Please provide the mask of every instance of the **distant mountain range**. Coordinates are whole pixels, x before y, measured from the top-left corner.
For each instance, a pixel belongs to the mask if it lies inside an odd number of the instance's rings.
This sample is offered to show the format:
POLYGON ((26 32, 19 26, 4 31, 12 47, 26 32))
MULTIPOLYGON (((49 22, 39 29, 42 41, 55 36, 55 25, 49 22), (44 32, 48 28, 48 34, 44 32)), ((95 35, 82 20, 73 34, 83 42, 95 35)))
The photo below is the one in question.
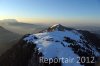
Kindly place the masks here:
POLYGON ((22 37, 22 38, 19 42, 6 52, 0 57, 0 66, 95 66, 99 59, 100 55, 100 39, 94 34, 90 32, 82 30, 79 30, 71 28, 66 27, 59 24, 56 24, 44 30, 39 32, 40 33, 32 34, 28 34, 22 37), (50 59, 50 58, 54 59, 65 58, 74 58, 74 61, 72 63, 68 62, 69 63, 62 63, 64 62, 60 59, 60 62, 54 63, 49 63, 49 60, 46 61, 46 63, 40 63, 39 60, 40 57, 43 57, 43 60, 45 60, 45 58, 50 59), (85 57, 85 61, 84 59, 85 57))
POLYGON ((16 21, 18 20, 12 19, 5 19, 0 21, 0 25, 4 27, 8 30, 16 33, 24 35, 24 34, 31 33, 36 33, 46 28, 48 26, 40 25, 32 24, 20 22, 16 21))
POLYGON ((73 26, 73 28, 74 28, 82 30, 86 30, 99 35, 98 37, 100 37, 100 24, 99 26, 87 25, 84 26, 84 25, 80 26, 73 26))

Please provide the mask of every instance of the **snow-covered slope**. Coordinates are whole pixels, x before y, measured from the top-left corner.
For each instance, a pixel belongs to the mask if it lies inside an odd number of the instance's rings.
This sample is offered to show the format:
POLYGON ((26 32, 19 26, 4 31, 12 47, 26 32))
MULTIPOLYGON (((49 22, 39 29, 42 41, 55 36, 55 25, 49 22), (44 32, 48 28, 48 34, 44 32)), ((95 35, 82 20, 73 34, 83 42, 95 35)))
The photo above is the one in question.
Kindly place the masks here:
MULTIPOLYGON (((41 53, 42 53, 42 57, 45 58, 49 58, 47 59, 54 58, 60 58, 64 57, 63 58, 68 58, 66 59, 70 58, 74 60, 71 62, 63 63, 65 62, 61 61, 61 65, 64 66, 77 66, 86 65, 86 61, 87 62, 86 60, 83 64, 82 62, 78 63, 77 63, 79 59, 79 57, 81 58, 82 56, 87 57, 95 57, 95 58, 99 56, 100 56, 100 52, 98 51, 97 50, 95 45, 89 43, 84 37, 84 35, 76 30, 71 28, 67 28, 59 24, 55 24, 57 25, 54 25, 50 27, 46 30, 42 31, 41 33, 33 34, 30 35, 24 38, 23 40, 27 42, 27 44, 31 44, 30 43, 36 44, 36 48, 40 54, 41 53)), ((66 61, 65 59, 63 60, 66 61)), ((93 62, 95 61, 94 59, 93 62)), ((87 59, 86 57, 85 59, 87 59)))

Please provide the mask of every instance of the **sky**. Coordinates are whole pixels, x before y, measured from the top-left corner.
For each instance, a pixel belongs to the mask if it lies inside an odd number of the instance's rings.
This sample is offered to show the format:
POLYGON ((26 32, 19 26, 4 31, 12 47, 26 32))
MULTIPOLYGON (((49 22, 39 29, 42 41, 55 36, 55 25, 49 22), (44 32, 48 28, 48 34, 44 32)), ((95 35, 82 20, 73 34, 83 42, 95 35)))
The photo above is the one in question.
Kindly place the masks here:
POLYGON ((84 23, 82 22, 87 23, 87 22, 90 23, 98 23, 96 24, 100 23, 100 0, 0 0, 0 17, 1 21, 3 19, 17 19, 19 21, 24 22, 28 22, 32 23, 37 22, 63 22, 78 23, 84 23))

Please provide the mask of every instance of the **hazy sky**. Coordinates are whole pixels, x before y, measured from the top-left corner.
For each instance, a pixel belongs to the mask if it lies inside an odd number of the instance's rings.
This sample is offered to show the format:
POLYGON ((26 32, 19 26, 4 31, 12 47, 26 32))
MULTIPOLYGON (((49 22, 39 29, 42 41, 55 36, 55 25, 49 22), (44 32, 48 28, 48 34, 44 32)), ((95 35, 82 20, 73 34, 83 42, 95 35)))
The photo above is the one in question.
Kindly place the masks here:
POLYGON ((0 0, 0 19, 16 19, 20 21, 38 22, 62 22, 60 21, 67 22, 88 22, 93 23, 91 22, 99 23, 100 21, 100 0, 0 0))

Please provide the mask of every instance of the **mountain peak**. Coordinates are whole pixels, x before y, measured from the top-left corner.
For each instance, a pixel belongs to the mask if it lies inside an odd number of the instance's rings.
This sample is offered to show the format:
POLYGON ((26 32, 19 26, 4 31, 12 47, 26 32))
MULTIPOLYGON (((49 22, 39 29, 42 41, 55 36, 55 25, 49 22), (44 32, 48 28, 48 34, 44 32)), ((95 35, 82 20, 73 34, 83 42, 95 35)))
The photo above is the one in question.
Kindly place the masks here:
POLYGON ((13 66, 28 66, 26 65, 31 66, 93 66, 96 64, 94 63, 99 61, 100 60, 96 58, 100 56, 100 51, 97 46, 97 45, 94 44, 100 44, 99 39, 92 34, 85 31, 86 32, 79 30, 75 30, 71 28, 68 28, 59 24, 56 24, 52 26, 45 30, 44 32, 35 34, 28 34, 22 37, 20 41, 12 48, 0 57, 0 66, 4 66, 8 65, 13 66), (82 57, 84 57, 86 60, 88 57, 89 61, 88 62, 92 62, 90 61, 93 60, 92 63, 88 63, 86 62, 88 61, 82 62, 83 61, 78 61, 80 59, 77 59, 82 57), (50 58, 51 60, 52 58, 52 63, 48 62, 50 58), (57 61, 58 59, 58 63, 54 63, 56 58, 57 61), (59 58, 64 58, 63 60, 59 58), (72 58, 73 60, 74 58, 74 64, 73 62, 72 58), (45 64, 45 60, 47 60, 46 62, 45 64), (76 63, 77 61, 79 62, 77 63, 76 63), (43 63, 42 61, 43 59, 43 63), (70 61, 71 59, 71 63, 70 61), (59 62, 60 60, 60 64, 59 62), (27 62, 29 63, 26 63, 27 62))
POLYGON ((50 32, 53 31, 63 31, 68 30, 72 30, 74 29, 70 28, 64 26, 60 24, 54 24, 53 26, 49 27, 46 31, 50 32))
POLYGON ((54 27, 59 27, 63 25, 59 24, 53 24, 55 25, 51 26, 51 28, 54 27))

